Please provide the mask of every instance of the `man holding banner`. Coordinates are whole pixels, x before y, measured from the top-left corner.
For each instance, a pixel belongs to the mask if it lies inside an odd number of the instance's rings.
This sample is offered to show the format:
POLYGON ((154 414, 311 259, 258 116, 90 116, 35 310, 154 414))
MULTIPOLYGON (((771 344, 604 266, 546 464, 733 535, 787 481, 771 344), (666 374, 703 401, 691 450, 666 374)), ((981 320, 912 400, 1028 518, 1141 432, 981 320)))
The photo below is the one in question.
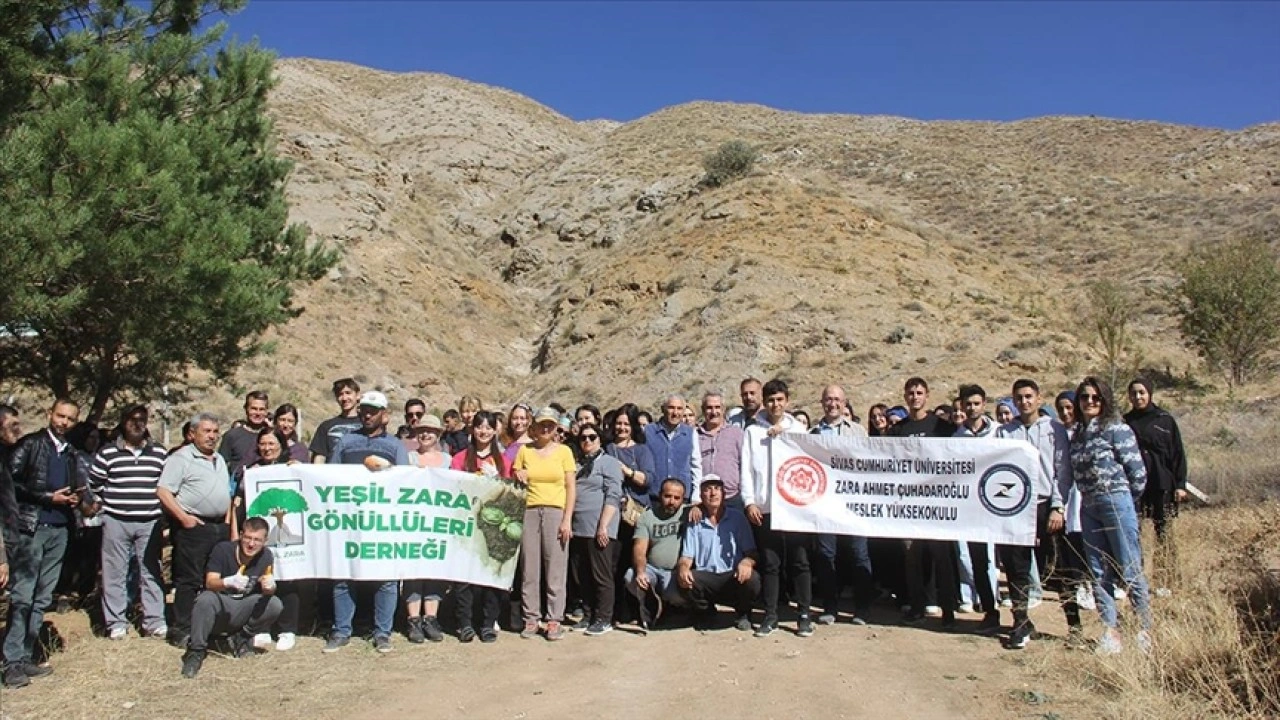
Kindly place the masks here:
MULTIPOLYGON (((1013 605, 1014 623, 1008 642, 1010 649, 1024 649, 1035 629, 1027 616, 1028 597, 1032 582, 1031 572, 1033 552, 1040 568, 1045 568, 1045 551, 1052 541, 1052 535, 1062 531, 1064 524, 1064 498, 1069 494, 1072 482, 1067 433, 1065 427, 1056 420, 1040 413, 1041 397, 1038 385, 1032 380, 1023 378, 1013 383, 1013 400, 1019 414, 1013 421, 997 429, 995 437, 1019 439, 1029 443, 1038 450, 1038 462, 1033 473, 1036 514, 1036 543, 1033 547, 1002 544, 998 549, 1008 577, 1013 605)), ((1069 624, 1079 627, 1080 622, 1078 611, 1073 600, 1063 605, 1069 624)))
POLYGON ((806 433, 805 427, 786 412, 789 402, 789 389, 784 381, 775 378, 763 386, 764 409, 754 424, 748 424, 742 449, 740 490, 746 510, 746 516, 754 528, 755 542, 761 560, 762 598, 766 614, 755 632, 755 637, 766 637, 777 629, 782 562, 785 556, 794 586, 793 598, 796 602, 798 614, 796 634, 801 637, 811 636, 815 630, 810 615, 812 584, 808 554, 811 538, 803 534, 781 532, 773 528, 771 516, 773 483, 779 460, 775 452, 777 436, 786 433, 806 433))
MULTIPOLYGON (((357 411, 363 427, 339 437, 327 461, 331 464, 362 464, 371 471, 382 470, 396 465, 405 466, 410 464, 407 452, 400 441, 386 432, 388 420, 388 400, 382 392, 368 391, 361 396, 357 411)), ((374 596, 375 625, 373 643, 379 653, 391 652, 390 638, 398 597, 398 580, 383 580, 379 585, 374 596)), ((336 652, 349 643, 356 607, 349 581, 339 580, 333 588, 335 622, 333 631, 323 651, 327 653, 336 652)))

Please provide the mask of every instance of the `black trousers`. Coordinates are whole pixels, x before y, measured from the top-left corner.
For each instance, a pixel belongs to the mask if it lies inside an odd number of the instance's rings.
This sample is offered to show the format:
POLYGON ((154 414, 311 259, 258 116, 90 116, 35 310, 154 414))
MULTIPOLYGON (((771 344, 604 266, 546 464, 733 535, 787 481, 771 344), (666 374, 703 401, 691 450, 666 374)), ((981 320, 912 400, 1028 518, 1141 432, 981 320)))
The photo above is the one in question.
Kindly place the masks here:
POLYGON ((788 574, 793 584, 792 598, 796 603, 799 614, 808 615, 812 601, 812 575, 809 554, 814 542, 814 536, 809 534, 774 531, 771 527, 771 514, 765 514, 761 525, 752 529, 761 561, 760 570, 765 619, 777 621, 783 559, 787 562, 788 574))
POLYGON ((926 576, 931 568, 937 604, 941 607, 945 616, 952 616, 957 606, 956 553, 955 541, 919 540, 909 540, 904 542, 906 549, 906 580, 912 613, 921 613, 928 604, 926 582, 926 576))
POLYGON ((297 634, 304 609, 307 614, 306 620, 310 623, 314 623, 316 618, 314 610, 317 593, 317 581, 310 579, 278 582, 275 596, 281 600, 282 610, 275 624, 279 633, 297 634))
POLYGON ((170 529, 173 547, 172 560, 172 572, 174 589, 173 620, 171 629, 174 633, 189 634, 191 630, 191 618, 196 598, 203 588, 206 565, 214 545, 229 538, 229 525, 221 522, 210 522, 187 529, 174 521, 170 529))
POLYGON ((457 628, 473 627, 474 619, 475 602, 478 596, 481 608, 481 628, 491 628, 499 619, 504 600, 508 593, 500 589, 470 584, 458 584, 454 586, 453 595, 455 603, 457 628))
POLYGON ((984 613, 998 612, 999 609, 989 577, 989 571, 991 559, 988 554, 988 543, 968 542, 968 549, 972 566, 973 579, 984 613))
POLYGON ((634 605, 629 594, 625 592, 617 592, 616 588, 625 588, 625 573, 632 566, 631 553, 633 547, 635 527, 624 522, 620 522, 616 543, 619 547, 618 556, 615 560, 614 576, 615 598, 613 619, 619 622, 629 622, 637 618, 634 605))
POLYGON ((1038 567, 1044 568, 1047 556, 1046 552, 1052 539, 1047 531, 1047 522, 1050 511, 1049 500, 1044 500, 1037 503, 1036 520, 1036 531, 1037 545, 1029 546, 998 545, 997 550, 1004 567, 1010 590, 1015 628, 1027 620, 1027 608, 1032 581, 1031 572, 1032 558, 1035 557, 1038 567))
POLYGON ((586 618, 593 622, 612 623, 615 605, 615 571, 620 545, 616 540, 612 540, 602 549, 594 537, 573 537, 570 542, 570 572, 579 590, 586 614, 586 618))
POLYGON ((761 592, 762 582, 760 574, 754 571, 747 583, 738 583, 735 572, 714 573, 706 571, 693 570, 693 588, 682 589, 682 593, 693 608, 699 612, 714 610, 716 604, 723 604, 732 606, 738 615, 746 615, 750 613, 752 605, 757 595, 761 592))
POLYGON ((852 563, 852 582, 855 601, 855 615, 864 617, 875 596, 875 588, 867 538, 847 535, 821 534, 817 536, 815 546, 817 554, 813 559, 816 564, 816 575, 821 592, 824 612, 834 615, 838 614, 839 596, 843 584, 842 559, 852 563))

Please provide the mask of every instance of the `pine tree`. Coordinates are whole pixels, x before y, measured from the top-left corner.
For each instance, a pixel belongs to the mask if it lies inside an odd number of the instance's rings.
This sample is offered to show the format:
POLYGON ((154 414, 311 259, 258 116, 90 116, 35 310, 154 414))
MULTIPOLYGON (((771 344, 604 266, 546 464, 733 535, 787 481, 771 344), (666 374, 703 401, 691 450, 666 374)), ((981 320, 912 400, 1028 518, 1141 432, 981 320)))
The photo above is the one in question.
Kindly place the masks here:
POLYGON ((89 418, 98 418, 113 398, 146 399, 196 367, 224 380, 262 348, 262 332, 299 314, 291 302, 298 287, 321 277, 338 260, 334 251, 308 242, 307 227, 288 223, 283 187, 292 165, 275 154, 272 124, 265 110, 275 57, 254 45, 223 44, 224 24, 200 30, 205 16, 241 10, 245 0, 156 0, 149 9, 120 0, 0 0, 0 237, 0 374, 90 402, 89 418))

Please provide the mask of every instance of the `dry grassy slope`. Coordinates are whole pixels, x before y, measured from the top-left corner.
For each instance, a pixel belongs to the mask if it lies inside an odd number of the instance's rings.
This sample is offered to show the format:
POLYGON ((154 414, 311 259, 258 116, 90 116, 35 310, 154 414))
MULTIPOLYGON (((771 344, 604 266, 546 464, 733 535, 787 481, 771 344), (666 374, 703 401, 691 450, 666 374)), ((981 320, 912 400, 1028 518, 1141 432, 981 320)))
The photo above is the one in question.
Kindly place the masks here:
MULTIPOLYGON (((1157 124, 1074 118, 1049 118, 1013 123, 928 123, 896 118, 795 114, 754 106, 692 102, 628 123, 575 123, 519 95, 438 75, 398 75, 316 60, 281 61, 281 84, 272 99, 283 150, 299 163, 289 190, 296 218, 347 252, 339 272, 301 295, 307 312, 280 332, 280 350, 245 369, 240 385, 270 384, 314 413, 327 412, 326 381, 347 372, 390 390, 395 400, 422 393, 441 406, 466 391, 497 404, 514 398, 654 402, 663 392, 732 384, 744 374, 787 375, 807 405, 825 380, 844 380, 859 404, 894 396, 903 376, 921 372, 950 390, 967 378, 1002 386, 1018 371, 1060 382, 1089 368, 1091 353, 1080 351, 1069 313, 1077 298, 1078 266, 1152 289, 1167 283, 1170 259, 1188 245, 1252 225, 1280 226, 1280 125, 1261 126, 1237 133, 1157 124), (726 139, 745 139, 763 151, 756 173, 723 189, 698 189, 701 156, 726 139), (897 326, 913 333, 904 344, 883 342, 897 326)), ((1143 350, 1150 361, 1184 367, 1191 358, 1167 333, 1169 322, 1159 303, 1147 300, 1143 317, 1143 350)))

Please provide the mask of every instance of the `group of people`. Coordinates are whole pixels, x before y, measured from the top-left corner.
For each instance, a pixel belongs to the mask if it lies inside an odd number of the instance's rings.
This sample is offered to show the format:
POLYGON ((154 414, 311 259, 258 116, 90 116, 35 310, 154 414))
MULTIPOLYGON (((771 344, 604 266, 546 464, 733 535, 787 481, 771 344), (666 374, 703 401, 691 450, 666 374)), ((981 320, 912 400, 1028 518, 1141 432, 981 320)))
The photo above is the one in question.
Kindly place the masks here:
POLYGON ((1019 378, 989 416, 988 395, 979 385, 962 385, 952 402, 933 408, 924 378, 906 380, 901 406, 873 405, 864 428, 839 385, 822 389, 818 420, 794 407, 786 381, 743 379, 732 411, 720 391, 707 391, 697 409, 678 394, 665 398, 655 418, 631 402, 602 414, 597 406, 487 409, 473 396, 437 418, 420 398, 404 403, 403 424, 393 431, 388 397, 343 378, 331 387, 339 414, 317 425, 307 444, 298 436, 299 412, 287 403, 271 411, 267 392, 248 393, 242 418, 226 429, 215 415, 200 412, 184 427, 182 444, 169 450, 151 440, 147 406, 130 405, 92 451, 70 440, 82 426, 75 401, 55 400, 43 428, 22 436, 18 411, 0 404, 0 585, 9 585, 9 610, 3 642, 5 687, 21 687, 53 670, 37 656, 37 638, 65 562, 94 567, 106 637, 124 640, 136 611, 137 631, 183 648, 182 675, 196 677, 212 642, 223 636, 234 656, 292 649, 307 613, 329 628, 324 652, 339 652, 353 638, 358 599, 371 602, 374 649, 388 653, 397 611, 403 606, 405 635, 411 643, 442 641, 447 623, 461 642, 495 642, 504 623, 525 638, 561 639, 570 628, 598 637, 627 622, 643 633, 684 619, 703 629, 729 624, 760 638, 774 633, 794 605, 794 634, 804 638, 842 618, 865 625, 874 600, 892 596, 910 625, 938 616, 944 629, 956 629, 956 613, 981 612, 980 634, 1002 633, 996 565, 1005 571, 1012 616, 1005 643, 1024 648, 1035 630, 1028 614, 1044 584, 1057 581, 1072 644, 1084 645, 1080 609, 1096 607, 1104 629, 1097 652, 1120 652, 1116 597, 1125 591, 1142 626, 1135 644, 1148 648, 1151 617, 1138 517, 1150 515, 1162 540, 1186 488, 1186 462, 1176 420, 1153 403, 1152 386, 1142 378, 1128 385, 1130 412, 1122 417, 1108 384, 1091 376, 1045 404, 1036 381, 1019 378), (445 468, 506 479, 526 489, 519 569, 512 589, 474 586, 437 580, 371 581, 276 580, 266 521, 245 514, 243 473, 261 465, 304 462, 445 468), (1036 546, 1004 546, 937 540, 899 540, 789 532, 772 527, 773 441, 783 433, 844 436, 1018 438, 1035 447, 1036 546), (69 537, 95 527, 100 541, 68 549, 69 537), (501 622, 511 592, 519 600, 519 621, 501 622), (161 548, 172 545, 169 583, 161 574, 161 548), (439 611, 446 600, 454 605, 452 622, 443 623, 439 611), (852 588, 852 605, 841 607, 844 588, 852 588), (172 608, 165 607, 166 585, 173 587, 172 608), (718 605, 733 609, 722 624, 718 605))

